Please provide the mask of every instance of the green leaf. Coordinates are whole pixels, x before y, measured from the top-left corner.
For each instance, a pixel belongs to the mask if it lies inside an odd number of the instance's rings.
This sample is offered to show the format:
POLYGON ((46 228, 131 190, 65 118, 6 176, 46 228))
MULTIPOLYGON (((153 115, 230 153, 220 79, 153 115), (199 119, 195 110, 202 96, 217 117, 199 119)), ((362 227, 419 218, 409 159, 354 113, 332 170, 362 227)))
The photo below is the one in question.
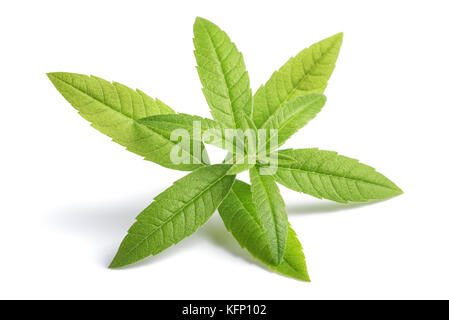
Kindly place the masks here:
POLYGON ((240 111, 238 117, 240 118, 241 126, 242 129, 244 130, 251 129, 257 132, 257 127, 250 116, 240 111))
POLYGON ((239 173, 246 171, 250 169, 256 165, 256 161, 245 154, 242 156, 237 157, 236 155, 230 152, 226 155, 226 156, 223 162, 223 163, 232 165, 228 172, 228 175, 236 175, 239 173))
POLYGON ((385 199, 402 194, 401 189, 388 179, 373 168, 358 162, 357 160, 339 155, 335 152, 316 149, 295 149, 279 150, 279 154, 285 155, 296 159, 296 162, 279 160, 278 167, 274 177, 278 182, 287 187, 296 191, 306 193, 318 198, 323 198, 343 203, 350 201, 357 202, 365 202, 371 200, 376 200, 385 199))
POLYGON ((252 93, 250 87, 249 78, 242 55, 231 41, 225 32, 208 20, 198 17, 195 22, 194 27, 194 37, 195 55, 197 63, 197 69, 203 88, 203 92, 210 107, 213 118, 228 127, 232 128, 241 127, 239 112, 243 112, 251 117, 252 110, 252 93))
POLYGON ((261 219, 252 199, 252 193, 249 185, 241 181, 236 180, 230 192, 220 205, 218 210, 227 229, 234 237, 242 247, 247 249, 253 256, 261 261, 274 270, 282 274, 298 279, 306 281, 310 281, 307 271, 305 260, 301 245, 293 229, 289 227, 284 255, 279 266, 274 266, 271 264, 272 260, 270 256, 269 245, 268 239, 262 224, 261 219))
POLYGON ((170 158, 170 154, 176 143, 170 140, 170 137, 155 131, 137 122, 140 118, 163 113, 175 113, 172 109, 159 100, 154 100, 139 90, 135 91, 125 86, 115 82, 111 83, 97 77, 71 73, 59 73, 49 73, 48 76, 56 88, 74 108, 78 110, 79 114, 91 123, 93 127, 111 138, 116 142, 124 146, 130 151, 165 167, 185 171, 193 170, 204 165, 200 155, 195 157, 191 148, 183 149, 188 158, 188 164, 175 164, 170 158))
POLYGON ((279 273, 301 280, 305 281, 310 282, 305 259, 302 246, 298 239, 296 233, 289 225, 286 247, 284 255, 283 260, 279 266, 268 266, 273 270, 279 273))
POLYGON ((175 130, 181 129, 186 130, 193 139, 197 139, 229 151, 229 153, 224 162, 233 165, 227 174, 234 175, 246 170, 254 166, 256 162, 253 158, 249 157, 246 153, 246 144, 244 144, 244 137, 237 135, 234 139, 233 135, 228 135, 227 132, 235 130, 227 128, 219 122, 210 119, 184 114, 168 114, 164 115, 158 115, 145 118, 139 120, 140 123, 154 130, 162 132, 168 135, 175 130), (205 140, 200 137, 195 137, 194 130, 194 125, 201 132, 201 136, 206 135, 205 140), (237 140, 241 141, 241 144, 237 143, 237 140), (239 157, 234 156, 238 153, 239 157))
POLYGON ((234 181, 235 177, 226 174, 229 169, 229 165, 223 165, 219 164, 200 168, 177 181, 169 188, 157 196, 154 200, 136 219, 137 220, 129 230, 110 266, 112 268, 116 268, 131 264, 151 255, 155 255, 192 234, 209 219, 228 193, 234 181))
MULTIPOLYGON (((271 151, 276 149, 284 143, 295 133, 304 126, 320 112, 326 101, 325 95, 320 94, 312 94, 305 96, 300 96, 289 102, 283 107, 278 109, 270 116, 262 127, 262 129, 266 129, 268 134, 269 130, 277 129, 277 144, 275 140, 269 142, 269 150, 271 151)), ((268 141, 272 137, 267 137, 268 141)))
MULTIPOLYGON (((228 173, 230 175, 237 175, 237 174, 245 171, 250 169, 255 166, 255 163, 244 163, 240 164, 236 163, 237 164, 233 164, 228 173)), ((243 162, 248 162, 248 158, 246 155, 243 160, 243 162)))
POLYGON ((285 250, 288 228, 288 222, 285 208, 285 204, 280 194, 279 190, 273 177, 269 175, 264 175, 260 174, 258 165, 250 169, 250 174, 252 198, 259 216, 261 225, 267 237, 271 264, 276 266, 280 264, 285 250))
POLYGON ((255 166, 257 158, 257 148, 258 134, 257 129, 252 121, 252 119, 248 116, 246 114, 240 113, 241 118, 241 127, 242 131, 241 135, 237 135, 236 141, 234 143, 234 148, 227 155, 225 159, 224 163, 232 163, 233 165, 227 174, 237 174, 244 171, 248 170, 255 166), (245 132, 249 134, 248 136, 245 136, 245 132), (250 144, 253 144, 251 149, 250 144))
POLYGON ((273 113, 287 102, 291 101, 297 97, 314 93, 323 93, 327 85, 328 80, 332 74, 342 41, 343 34, 340 33, 314 44, 310 47, 305 49, 291 59, 272 75, 265 85, 261 86, 254 95, 254 103, 253 118, 254 122, 259 128, 263 126, 273 113))
POLYGON ((173 131, 181 129, 186 130, 193 139, 203 140, 203 136, 208 132, 209 134, 205 142, 226 150, 227 145, 231 146, 230 151, 232 151, 232 146, 234 145, 234 141, 230 140, 226 144, 226 132, 227 128, 219 122, 209 119, 182 113, 177 114, 171 114, 157 115, 140 119, 138 122, 152 129, 162 132, 169 135, 173 131), (194 132, 194 127, 195 123, 200 126, 198 128, 201 134, 201 137, 195 137, 194 132))

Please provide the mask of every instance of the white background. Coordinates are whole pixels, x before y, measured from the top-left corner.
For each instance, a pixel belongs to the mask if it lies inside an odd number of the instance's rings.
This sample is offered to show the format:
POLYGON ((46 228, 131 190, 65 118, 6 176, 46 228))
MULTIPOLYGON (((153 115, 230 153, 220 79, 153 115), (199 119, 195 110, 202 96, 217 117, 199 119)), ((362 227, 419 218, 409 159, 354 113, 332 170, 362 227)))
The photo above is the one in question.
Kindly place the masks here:
POLYGON ((1 100, 0 217, 0 298, 145 298, 149 299, 242 298, 248 299, 377 298, 449 298, 449 230, 447 152, 448 124, 449 25, 447 1, 119 1, 4 1, 0 6, 0 96, 1 100), (406 193, 391 200, 369 205, 341 205, 319 200, 281 188, 292 224, 304 247, 312 282, 306 283, 290 279, 268 271, 250 258, 227 232, 217 214, 194 235, 159 255, 122 270, 108 270, 107 266, 135 216, 151 202, 154 197, 186 173, 169 170, 143 160, 91 128, 60 95, 46 77, 45 72, 61 71, 91 74, 117 81, 161 99, 178 111, 205 116, 210 116, 195 68, 192 25, 197 15, 212 20, 226 31, 244 54, 254 91, 291 56, 313 43, 341 31, 345 34, 340 56, 326 92, 328 102, 320 115, 290 140, 286 147, 318 147, 356 158, 376 168, 399 185, 406 193))

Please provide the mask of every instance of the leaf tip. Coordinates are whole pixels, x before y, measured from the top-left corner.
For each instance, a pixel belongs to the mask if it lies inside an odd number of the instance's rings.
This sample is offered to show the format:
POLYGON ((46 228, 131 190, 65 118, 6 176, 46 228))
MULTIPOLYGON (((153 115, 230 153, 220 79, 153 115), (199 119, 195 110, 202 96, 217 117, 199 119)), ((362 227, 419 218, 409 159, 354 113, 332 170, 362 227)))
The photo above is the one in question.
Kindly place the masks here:
POLYGON ((48 72, 46 74, 50 81, 56 86, 57 86, 57 80, 63 80, 65 74, 66 75, 71 75, 63 72, 48 72))
POLYGON ((402 189, 395 184, 393 183, 395 187, 395 192, 397 193, 393 196, 398 196, 403 194, 404 192, 402 189))
POLYGON ((210 22, 210 21, 206 19, 199 16, 197 16, 195 20, 195 24, 199 23, 203 23, 206 22, 206 23, 210 22))
POLYGON ((50 72, 45 74, 47 75, 47 76, 54 86, 59 90, 59 83, 58 83, 60 79, 59 75, 63 74, 61 73, 63 72, 50 72))
MULTIPOLYGON (((196 28, 201 28, 200 25, 202 25, 206 23, 211 23, 208 20, 201 17, 197 16, 194 23, 193 28, 194 26, 194 34, 196 30, 199 30, 196 28)), ((195 37, 194 40, 195 42, 195 37)))
POLYGON ((124 250, 123 247, 123 243, 126 242, 127 238, 125 237, 117 252, 108 267, 110 269, 115 269, 119 268, 124 267, 133 263, 137 261, 135 260, 130 260, 129 257, 129 251, 124 250))
POLYGON ((126 265, 127 264, 122 263, 120 257, 120 252, 117 252, 117 253, 108 267, 110 269, 115 269, 120 268, 126 265))
POLYGON ((344 34, 345 33, 341 32, 335 34, 332 36, 328 38, 331 39, 335 40, 335 42, 340 43, 342 42, 344 34))
POLYGON ((56 79, 56 75, 59 73, 57 72, 49 72, 45 74, 47 75, 47 77, 52 81, 55 77, 56 79))
POLYGON ((390 179, 386 178, 386 179, 388 183, 388 187, 390 191, 390 196, 387 198, 392 198, 403 194, 404 193, 403 190, 392 181, 390 179))
MULTIPOLYGON (((200 30, 205 28, 206 29, 212 28, 212 30, 218 30, 220 29, 216 24, 209 20, 198 16, 199 17, 196 17, 194 24, 194 34, 196 39, 197 36, 198 38, 198 33, 196 32, 201 32, 200 30)), ((195 41, 196 40, 194 38, 194 43, 195 41)))
POLYGON ((308 270, 304 270, 304 272, 297 276, 296 279, 300 280, 304 282, 309 282, 310 284, 311 280, 310 277, 307 271, 308 270))
POLYGON ((324 42, 332 43, 332 45, 330 45, 339 49, 337 50, 339 50, 343 41, 343 32, 339 32, 321 41, 324 42))
POLYGON ((331 37, 332 38, 335 40, 335 45, 340 49, 341 46, 343 41, 343 36, 344 36, 343 32, 340 32, 331 37))

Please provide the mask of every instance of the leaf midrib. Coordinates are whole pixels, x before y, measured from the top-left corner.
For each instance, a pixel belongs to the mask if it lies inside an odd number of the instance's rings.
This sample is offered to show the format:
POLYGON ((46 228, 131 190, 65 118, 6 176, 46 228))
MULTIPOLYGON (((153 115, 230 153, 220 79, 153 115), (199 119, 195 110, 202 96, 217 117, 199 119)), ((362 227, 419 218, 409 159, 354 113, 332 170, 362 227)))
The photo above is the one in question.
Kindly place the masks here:
MULTIPOLYGON (((297 91, 300 84, 300 83, 304 81, 304 79, 316 69, 316 65, 320 63, 323 58, 334 46, 336 41, 334 41, 330 47, 326 51, 321 54, 317 61, 312 68, 305 72, 301 79, 294 85, 292 90, 284 100, 280 101, 278 109, 283 107, 283 103, 290 101, 290 100, 293 96, 295 92, 296 89, 297 91)), ((268 119, 262 123, 261 127, 263 127, 268 120, 268 119)), ((298 56, 296 56, 292 59, 294 59, 298 56)), ((310 49, 311 47, 307 48, 310 49)))
POLYGON ((238 200, 238 201, 244 209, 248 214, 252 220, 256 223, 261 230, 264 231, 263 226, 262 228, 261 222, 254 218, 252 214, 250 214, 246 207, 244 203, 239 197, 237 193, 231 188, 231 193, 235 195, 235 196, 238 200))
MULTIPOLYGON (((262 186, 268 200, 270 209, 270 214, 273 220, 277 243, 277 254, 280 259, 281 262, 283 260, 280 256, 280 247, 279 248, 280 239, 278 230, 277 225, 277 221, 275 213, 274 215, 275 210, 274 209, 274 205, 272 202, 265 184, 259 174, 260 173, 256 173, 259 180, 262 186)), ((266 232, 265 228, 263 228, 265 232, 266 232)), ((258 168, 255 169, 258 170, 258 168)))
MULTIPOLYGON (((294 121, 295 116, 299 116, 297 115, 302 112, 306 108, 318 100, 318 96, 317 98, 311 101, 306 104, 299 107, 299 108, 292 112, 292 114, 288 117, 287 121, 283 122, 281 126, 277 128, 279 132, 280 131, 286 127, 289 124, 294 121)), ((283 109, 287 107, 281 107, 269 117, 270 122, 273 117, 274 117, 279 113, 284 111, 283 109)), ((278 148, 282 145, 280 144, 275 148, 278 148)), ((262 126, 264 130, 265 128, 266 127, 262 126)), ((265 142, 264 147, 266 144, 265 142)), ((268 123, 268 122, 269 121, 265 122, 268 123)))
MULTIPOLYGON (((223 175, 218 178, 211 183, 202 191, 197 195, 183 205, 183 206, 176 210, 170 218, 166 220, 154 230, 149 234, 147 235, 135 245, 130 249, 129 249, 127 254, 123 256, 125 257, 129 256, 132 252, 156 232, 158 231, 164 226, 181 213, 187 206, 191 204, 199 198, 206 192, 211 189, 211 188, 225 177, 226 177, 226 175, 227 170, 223 175)), ((155 199, 152 204, 157 202, 164 199, 155 199)), ((136 222, 144 223, 139 221, 137 216, 136 222)))
MULTIPOLYGON (((265 247, 270 246, 270 242, 268 240, 266 232, 262 225, 261 221, 259 221, 251 214, 250 214, 245 205, 236 192, 231 188, 231 189, 230 193, 234 194, 238 201, 241 205, 243 209, 247 212, 251 220, 255 222, 260 232, 260 235, 258 236, 258 240, 262 236, 265 242, 264 246, 260 248, 260 251, 263 252, 265 248, 265 247)), ((285 259, 283 258, 282 257, 281 262, 285 259)), ((254 256, 254 255, 251 251, 250 253, 254 256)), ((258 259, 263 260, 265 259, 258 258, 258 259)), ((248 248, 248 245, 244 247, 248 248)))
MULTIPOLYGON (((216 59, 217 60, 221 70, 223 79, 226 83, 226 87, 227 99, 229 99, 231 109, 231 113, 232 121, 235 128, 236 124, 234 110, 232 103, 229 87, 229 85, 221 60, 218 55, 215 43, 212 38, 212 36, 207 28, 201 23, 200 25, 206 33, 211 43, 213 48, 213 52, 216 59)), ((221 30, 220 30, 215 33, 217 33, 221 32, 221 30)), ((231 51, 233 50, 231 47, 231 51)), ((232 42, 231 45, 232 47, 232 42)))
MULTIPOLYGON (((167 141, 174 146, 177 146, 174 142, 148 127, 141 124, 135 119, 121 112, 116 110, 102 101, 73 86, 72 84, 56 76, 53 78, 64 83, 69 86, 76 91, 83 95, 88 97, 97 102, 108 108, 112 111, 128 119, 133 121, 134 123, 140 127, 150 131, 156 135, 157 135, 163 138, 167 141)), ((188 151, 190 155, 193 159, 200 160, 200 164, 204 165, 201 159, 197 159, 188 149, 184 151, 188 151)), ((112 84, 113 87, 117 94, 118 94, 114 85, 112 84)), ((78 112, 82 113, 77 107, 78 112)), ((149 152, 154 154, 154 151, 149 152)), ((101 125, 98 126, 102 127, 101 125)))
MULTIPOLYGON (((304 111, 304 109, 312 104, 317 101, 318 97, 317 98, 311 101, 305 105, 301 106, 301 108, 296 109, 290 116, 287 121, 286 121, 276 130, 281 131, 286 126, 294 120, 293 118, 298 115, 298 113, 304 111)), ((271 122, 271 119, 275 117, 278 113, 282 112, 284 107, 280 107, 282 108, 279 108, 272 114, 270 116, 261 128, 266 130, 265 125, 265 124, 269 123, 269 119, 271 122)), ((270 141, 270 151, 273 151, 277 149, 282 146, 282 144, 286 142, 278 143, 275 148, 271 148, 271 138, 270 141)), ((268 141, 264 141, 266 142, 262 145, 262 149, 266 147, 268 141)), ((259 151, 258 154, 259 156, 259 151)))
POLYGON ((278 165, 278 169, 285 170, 287 170, 301 173, 323 175, 329 177, 340 178, 345 179, 356 182, 363 182, 368 184, 373 185, 395 191, 399 192, 401 191, 392 187, 377 183, 363 179, 359 179, 348 177, 345 175, 332 174, 315 171, 310 170, 310 171, 298 168, 284 167, 281 166, 283 165, 278 165))

